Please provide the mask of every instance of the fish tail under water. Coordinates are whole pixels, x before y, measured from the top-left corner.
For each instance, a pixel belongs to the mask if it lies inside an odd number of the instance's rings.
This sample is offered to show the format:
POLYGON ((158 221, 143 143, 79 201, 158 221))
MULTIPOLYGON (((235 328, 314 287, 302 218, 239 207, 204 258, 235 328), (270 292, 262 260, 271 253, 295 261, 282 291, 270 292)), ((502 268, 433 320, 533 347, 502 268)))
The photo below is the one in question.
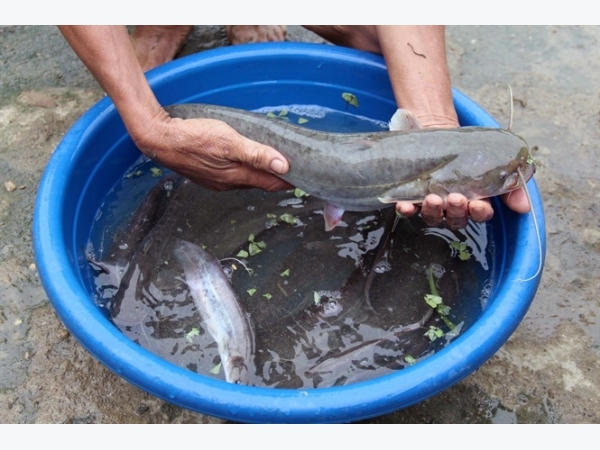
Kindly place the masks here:
POLYGON ((391 237, 400 217, 395 213, 395 209, 390 209, 388 213, 388 217, 384 219, 384 225, 385 229, 384 234, 381 239, 381 242, 369 270, 363 291, 363 295, 365 304, 373 313, 377 314, 372 305, 370 299, 370 289, 374 281, 374 279, 377 273, 376 268, 386 252, 389 248, 389 245, 391 241, 391 237))

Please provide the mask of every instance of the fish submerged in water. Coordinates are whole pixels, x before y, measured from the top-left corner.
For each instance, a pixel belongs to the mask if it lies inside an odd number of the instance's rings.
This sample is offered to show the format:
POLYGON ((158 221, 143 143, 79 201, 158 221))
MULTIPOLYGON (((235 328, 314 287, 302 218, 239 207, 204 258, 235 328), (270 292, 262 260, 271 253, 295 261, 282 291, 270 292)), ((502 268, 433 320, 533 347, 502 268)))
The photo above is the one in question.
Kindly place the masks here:
POLYGON ((428 194, 436 194, 444 198, 450 193, 462 193, 469 201, 499 195, 522 187, 523 183, 517 174, 520 170, 526 182, 532 177, 535 170, 527 144, 522 138, 508 131, 496 128, 466 127, 451 129, 418 129, 418 120, 408 111, 399 109, 392 119, 389 132, 333 133, 312 130, 259 114, 227 107, 201 104, 180 104, 165 108, 171 116, 185 119, 194 118, 210 118, 224 121, 242 135, 258 142, 271 146, 281 152, 289 162, 290 170, 281 178, 327 203, 324 212, 327 230, 333 229, 340 221, 344 211, 367 211, 380 209, 400 201, 422 202, 428 194))
POLYGON ((226 381, 239 384, 249 384, 255 372, 253 360, 254 354, 254 336, 251 324, 237 297, 218 260, 199 246, 186 241, 179 240, 174 249, 174 254, 185 271, 185 279, 195 304, 206 325, 208 332, 217 343, 222 366, 224 370, 226 381))

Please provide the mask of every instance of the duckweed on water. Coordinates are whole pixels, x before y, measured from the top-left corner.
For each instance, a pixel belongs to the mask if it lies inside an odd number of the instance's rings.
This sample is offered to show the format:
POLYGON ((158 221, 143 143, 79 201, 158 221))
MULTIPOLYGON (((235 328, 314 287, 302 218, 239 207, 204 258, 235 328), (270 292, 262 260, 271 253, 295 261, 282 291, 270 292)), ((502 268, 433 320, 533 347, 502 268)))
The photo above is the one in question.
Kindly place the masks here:
POLYGON ((354 94, 350 93, 342 93, 342 98, 349 104, 357 108, 359 107, 359 103, 357 98, 354 94))
POLYGON ((444 333, 440 328, 434 326, 430 326, 429 330, 423 335, 427 336, 431 341, 434 341, 439 338, 443 337, 444 333))
POLYGON ((157 167, 151 167, 150 170, 152 174, 153 177, 161 177, 163 173, 161 168, 157 167))
POLYGON ((305 197, 307 197, 311 194, 306 193, 306 192, 299 188, 295 188, 294 193, 294 195, 298 198, 305 197))
MULTIPOLYGON (((438 314, 450 330, 454 330, 456 327, 454 323, 448 318, 451 308, 443 303, 443 299, 438 290, 433 276, 434 268, 431 264, 427 270, 427 276, 431 294, 426 294, 424 297, 425 302, 438 313, 438 314)), ((425 334, 433 341, 431 333, 431 329, 425 334)), ((437 333, 433 333, 438 337, 442 336, 437 336, 437 333)))
POLYGON ((193 339, 194 336, 198 336, 199 334, 199 329, 197 328, 192 328, 186 335, 186 340, 191 343, 193 339))
POLYGON ((467 249, 467 245, 465 242, 453 241, 448 245, 454 250, 458 253, 458 256, 461 261, 466 261, 470 259, 472 255, 467 249))

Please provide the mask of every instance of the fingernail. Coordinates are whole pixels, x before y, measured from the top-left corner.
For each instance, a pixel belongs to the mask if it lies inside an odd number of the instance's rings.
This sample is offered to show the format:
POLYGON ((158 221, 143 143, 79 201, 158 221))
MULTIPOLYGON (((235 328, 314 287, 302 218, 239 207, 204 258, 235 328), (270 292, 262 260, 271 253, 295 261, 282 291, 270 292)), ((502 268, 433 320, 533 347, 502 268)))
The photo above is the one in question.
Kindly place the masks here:
POLYGON ((270 165, 270 169, 274 172, 278 174, 283 174, 284 170, 284 162, 278 159, 275 159, 271 161, 270 165))

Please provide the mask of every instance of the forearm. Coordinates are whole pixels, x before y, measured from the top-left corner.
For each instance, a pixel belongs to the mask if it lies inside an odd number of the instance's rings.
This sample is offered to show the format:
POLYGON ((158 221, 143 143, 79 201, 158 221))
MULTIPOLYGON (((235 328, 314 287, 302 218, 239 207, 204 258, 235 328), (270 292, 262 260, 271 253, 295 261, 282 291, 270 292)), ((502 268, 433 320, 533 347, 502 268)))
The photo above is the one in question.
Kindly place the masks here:
POLYGON ((147 134, 151 132, 151 124, 167 115, 161 107, 149 86, 136 57, 127 31, 124 26, 58 26, 61 32, 67 41, 101 86, 113 101, 134 141, 141 142, 147 134))
POLYGON ((445 31, 443 26, 377 26, 376 31, 381 49, 385 59, 397 104, 401 107, 409 110, 421 120, 423 126, 442 126, 447 127, 459 125, 452 100, 450 77, 446 59, 445 40, 445 31))

